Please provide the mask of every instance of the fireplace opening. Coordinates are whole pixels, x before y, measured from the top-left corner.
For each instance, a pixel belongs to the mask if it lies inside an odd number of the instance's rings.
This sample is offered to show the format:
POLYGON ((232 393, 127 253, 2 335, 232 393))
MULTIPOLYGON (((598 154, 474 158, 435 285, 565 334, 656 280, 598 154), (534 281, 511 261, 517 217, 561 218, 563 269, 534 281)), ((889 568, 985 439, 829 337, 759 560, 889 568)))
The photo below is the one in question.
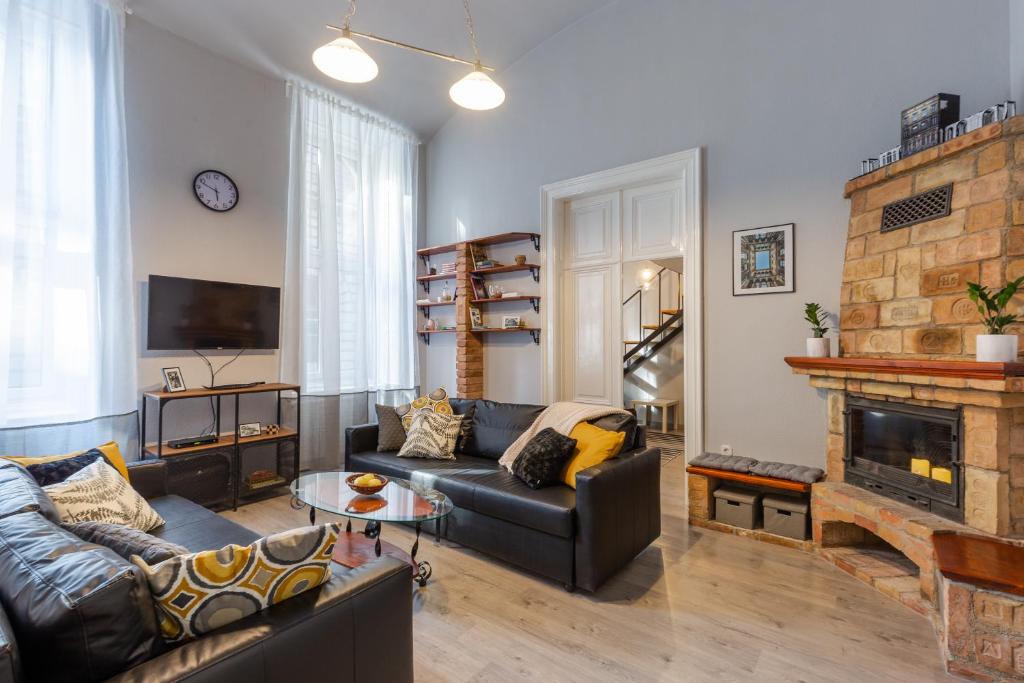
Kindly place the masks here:
POLYGON ((962 421, 961 410, 926 407, 847 396, 846 425, 845 481, 956 521, 963 522, 963 475, 960 432, 962 421))

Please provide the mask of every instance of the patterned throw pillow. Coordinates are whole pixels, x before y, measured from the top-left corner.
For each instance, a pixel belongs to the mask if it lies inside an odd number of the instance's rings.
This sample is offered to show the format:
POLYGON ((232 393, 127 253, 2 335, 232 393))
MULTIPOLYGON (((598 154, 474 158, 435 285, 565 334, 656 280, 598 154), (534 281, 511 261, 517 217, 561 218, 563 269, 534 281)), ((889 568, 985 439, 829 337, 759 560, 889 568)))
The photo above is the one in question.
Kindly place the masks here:
POLYGON ((427 411, 416 414, 406 440, 397 455, 403 457, 455 460, 454 449, 460 432, 463 415, 449 415, 427 411))
POLYGON ((407 404, 397 407, 396 412, 401 419, 406 432, 410 431, 414 417, 420 412, 424 411, 447 415, 453 415, 453 410, 448 399, 448 392, 442 387, 424 396, 417 398, 411 404, 407 404))
POLYGON ((169 642, 181 642, 212 631, 323 584, 331 578, 331 559, 340 528, 337 524, 299 528, 263 538, 248 546, 229 545, 219 549, 174 557, 152 567, 137 557, 132 560, 146 576, 156 606, 162 635, 169 642))
POLYGON ((131 486, 117 471, 103 460, 96 461, 60 483, 42 487, 57 509, 63 522, 95 521, 126 525, 145 532, 164 524, 164 520, 131 486))
POLYGON ((546 428, 534 436, 523 448, 513 465, 512 472, 532 489, 538 489, 560 483, 562 479, 561 474, 577 443, 576 439, 565 436, 551 428, 546 428))
POLYGON ((377 404, 375 408, 378 422, 378 438, 377 451, 381 452, 399 450, 406 441, 406 431, 394 407, 377 404))
POLYGON ((175 556, 189 554, 189 550, 183 546, 158 538, 134 528, 117 524, 98 522, 78 522, 61 525, 84 541, 109 548, 126 560, 130 560, 133 555, 137 555, 148 564, 153 565, 175 556))
POLYGON ((102 452, 97 449, 93 449, 80 455, 38 464, 30 464, 26 468, 40 486, 47 486, 61 482, 99 459, 106 459, 102 452))

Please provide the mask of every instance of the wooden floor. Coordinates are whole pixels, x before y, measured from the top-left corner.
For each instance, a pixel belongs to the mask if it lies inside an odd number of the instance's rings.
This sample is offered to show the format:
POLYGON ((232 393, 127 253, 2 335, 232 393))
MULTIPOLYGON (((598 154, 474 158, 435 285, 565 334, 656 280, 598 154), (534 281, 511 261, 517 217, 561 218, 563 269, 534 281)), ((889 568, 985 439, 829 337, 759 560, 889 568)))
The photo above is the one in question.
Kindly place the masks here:
MULTIPOLYGON (((685 459, 678 457, 663 468, 663 529, 661 538, 596 594, 566 593, 560 585, 524 573, 467 549, 421 542, 420 559, 430 560, 435 573, 427 587, 414 589, 416 680, 421 681, 588 681, 811 681, 951 681, 942 670, 937 642, 929 621, 809 554, 699 528, 688 528, 683 505, 685 459)), ((287 497, 279 497, 223 514, 263 534, 307 524, 306 512, 289 509, 287 497)), ((412 532, 389 524, 382 537, 399 544, 412 545, 412 532)))

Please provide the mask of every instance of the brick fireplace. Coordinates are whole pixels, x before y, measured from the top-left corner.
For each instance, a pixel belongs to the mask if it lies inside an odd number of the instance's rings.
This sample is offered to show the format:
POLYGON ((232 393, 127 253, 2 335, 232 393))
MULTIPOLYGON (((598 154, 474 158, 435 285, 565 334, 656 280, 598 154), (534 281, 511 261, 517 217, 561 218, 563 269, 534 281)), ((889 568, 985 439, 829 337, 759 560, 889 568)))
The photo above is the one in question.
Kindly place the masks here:
MULTIPOLYGON (((840 297, 839 358, 786 358, 789 364, 827 397, 826 481, 812 489, 813 542, 821 556, 916 610, 934 616, 950 671, 985 681, 1024 675, 1024 639, 1002 632, 1004 659, 992 658, 996 635, 973 631, 986 621, 942 599, 951 589, 936 565, 933 538, 943 534, 981 534, 1003 539, 1024 539, 1024 363, 976 363, 975 336, 985 332, 966 292, 967 281, 998 287, 1024 273, 1024 116, 983 128, 848 182, 845 190, 851 209, 840 297), (936 215, 897 220, 916 204, 939 208, 936 215), (950 633, 960 634, 950 647, 950 633)), ((1024 310, 1024 296, 1011 303, 1012 311, 1024 310)), ((1021 598, 992 593, 1012 606, 1021 598)))

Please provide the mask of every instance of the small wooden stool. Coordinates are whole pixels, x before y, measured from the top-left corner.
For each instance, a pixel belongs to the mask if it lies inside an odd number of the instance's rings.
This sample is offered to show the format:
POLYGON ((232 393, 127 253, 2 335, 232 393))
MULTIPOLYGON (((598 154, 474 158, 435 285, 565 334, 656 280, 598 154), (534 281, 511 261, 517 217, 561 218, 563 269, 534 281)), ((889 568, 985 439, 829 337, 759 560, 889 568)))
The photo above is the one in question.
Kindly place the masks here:
POLYGON ((669 410, 673 408, 674 414, 674 427, 677 432, 680 428, 680 412, 681 408, 679 400, 655 398, 657 399, 639 400, 632 400, 632 406, 635 411, 641 406, 645 408, 644 415, 646 425, 651 426, 651 408, 659 408, 662 412, 662 433, 667 433, 668 429, 668 422, 669 410))

